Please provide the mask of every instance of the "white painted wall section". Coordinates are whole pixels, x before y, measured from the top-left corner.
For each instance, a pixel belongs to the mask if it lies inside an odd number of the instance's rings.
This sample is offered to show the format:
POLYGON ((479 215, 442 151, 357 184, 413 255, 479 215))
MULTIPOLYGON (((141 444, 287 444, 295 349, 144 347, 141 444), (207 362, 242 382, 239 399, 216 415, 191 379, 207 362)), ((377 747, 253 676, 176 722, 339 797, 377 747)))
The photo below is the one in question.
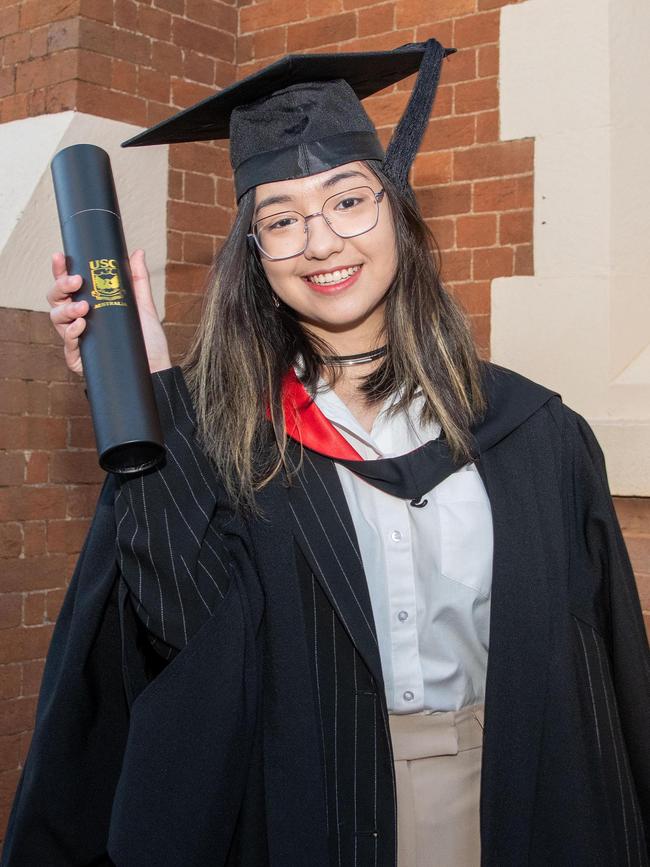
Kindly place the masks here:
POLYGON ((50 169, 51 160, 59 150, 72 144, 89 143, 102 147, 110 157, 118 195, 127 244, 130 251, 140 247, 145 249, 152 280, 154 299, 160 316, 164 318, 165 270, 167 251, 168 146, 122 149, 119 144, 141 130, 136 126, 74 111, 18 120, 0 125, 0 156, 4 179, 0 187, 0 306, 37 311, 49 311, 45 295, 52 282, 50 259, 51 253, 62 249, 60 233, 50 169))
POLYGON ((650 4, 645 0, 567 0, 550 8, 547 0, 529 0, 502 8, 500 44, 500 135, 503 140, 535 137, 534 277, 499 278, 492 283, 492 359, 560 392, 565 402, 588 419, 605 451, 611 491, 623 495, 650 495, 650 200, 650 112, 644 111, 650 86, 650 4))

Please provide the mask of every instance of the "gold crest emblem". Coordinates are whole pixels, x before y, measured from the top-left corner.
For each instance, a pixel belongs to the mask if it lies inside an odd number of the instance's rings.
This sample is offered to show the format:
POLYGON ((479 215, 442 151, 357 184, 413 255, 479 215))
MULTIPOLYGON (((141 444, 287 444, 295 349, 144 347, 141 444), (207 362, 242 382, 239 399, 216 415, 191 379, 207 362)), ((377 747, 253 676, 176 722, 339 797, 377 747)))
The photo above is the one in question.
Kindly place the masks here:
POLYGON ((100 307, 112 305, 121 306, 126 306, 125 300, 125 294, 121 284, 117 261, 113 259, 97 259, 89 261, 92 283, 91 295, 99 301, 94 307, 100 307))

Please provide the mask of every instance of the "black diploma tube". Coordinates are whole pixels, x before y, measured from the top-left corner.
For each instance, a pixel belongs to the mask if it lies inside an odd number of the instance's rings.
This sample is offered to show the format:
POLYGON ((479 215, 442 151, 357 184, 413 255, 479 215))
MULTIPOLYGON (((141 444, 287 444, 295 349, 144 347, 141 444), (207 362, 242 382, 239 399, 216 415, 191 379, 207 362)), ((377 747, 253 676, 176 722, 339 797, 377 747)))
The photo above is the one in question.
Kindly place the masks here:
POLYGON ((82 275, 83 284, 74 297, 88 302, 87 324, 79 343, 95 434, 100 466, 106 471, 123 474, 135 473, 157 465, 165 455, 164 440, 157 409, 142 330, 131 280, 131 273, 109 156, 102 148, 89 144, 77 144, 64 149, 55 155, 51 167, 68 273, 82 275))

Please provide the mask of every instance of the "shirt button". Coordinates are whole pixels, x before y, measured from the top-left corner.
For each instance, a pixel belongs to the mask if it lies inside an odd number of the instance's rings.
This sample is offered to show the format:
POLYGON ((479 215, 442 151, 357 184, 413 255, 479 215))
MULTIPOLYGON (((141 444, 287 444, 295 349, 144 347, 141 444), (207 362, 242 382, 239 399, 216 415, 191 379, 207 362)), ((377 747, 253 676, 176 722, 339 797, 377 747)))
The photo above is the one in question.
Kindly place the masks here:
POLYGON ((403 622, 407 620, 409 615, 407 611, 403 610, 398 613, 398 619, 403 622))
POLYGON ((391 534, 391 538, 394 542, 398 542, 402 540, 402 535, 400 531, 396 530, 393 530, 391 534))
POLYGON ((414 694, 412 691, 408 690, 403 693, 403 697, 406 701, 410 701, 414 699, 414 694))

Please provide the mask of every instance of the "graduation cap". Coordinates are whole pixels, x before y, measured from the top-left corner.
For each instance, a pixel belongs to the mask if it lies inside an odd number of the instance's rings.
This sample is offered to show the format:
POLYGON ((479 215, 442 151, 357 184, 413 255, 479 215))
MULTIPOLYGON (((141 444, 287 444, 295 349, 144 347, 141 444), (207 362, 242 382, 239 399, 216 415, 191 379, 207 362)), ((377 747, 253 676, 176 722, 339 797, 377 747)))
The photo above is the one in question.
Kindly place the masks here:
POLYGON ((249 188, 265 183, 308 176, 356 160, 381 160, 383 171, 402 189, 406 186, 410 169, 428 122, 444 57, 456 50, 445 48, 433 38, 425 42, 408 44, 390 51, 291 55, 279 60, 124 142, 123 147, 225 139, 230 139, 230 153, 238 201, 249 188), (406 109, 396 129, 385 154, 372 123, 359 101, 420 70, 406 109))

